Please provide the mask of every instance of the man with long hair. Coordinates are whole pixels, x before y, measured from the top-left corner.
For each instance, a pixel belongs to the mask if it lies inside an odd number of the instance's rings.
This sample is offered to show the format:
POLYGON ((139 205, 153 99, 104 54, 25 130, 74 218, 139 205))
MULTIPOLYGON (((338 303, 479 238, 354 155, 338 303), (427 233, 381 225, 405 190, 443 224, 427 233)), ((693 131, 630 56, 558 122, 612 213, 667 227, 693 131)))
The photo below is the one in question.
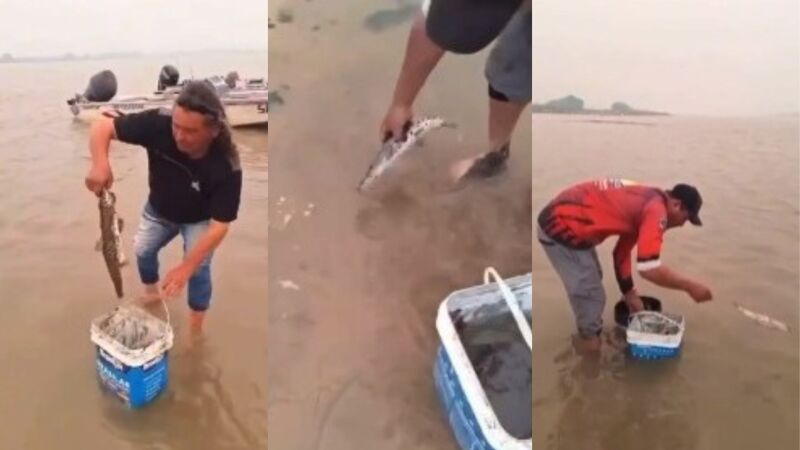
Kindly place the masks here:
POLYGON ((85 179, 86 188, 98 195, 113 184, 113 176, 108 157, 110 142, 114 139, 146 148, 149 162, 149 195, 143 211, 134 244, 140 278, 145 287, 145 297, 148 301, 177 296, 188 283, 188 303, 191 310, 190 322, 192 331, 201 331, 212 293, 211 262, 213 253, 227 234, 230 223, 237 218, 242 184, 242 172, 236 147, 233 142, 223 106, 212 86, 203 80, 186 83, 171 110, 161 109, 99 120, 92 125, 90 136, 91 168, 85 179), (158 252, 179 234, 183 237, 185 257, 160 280, 158 252))

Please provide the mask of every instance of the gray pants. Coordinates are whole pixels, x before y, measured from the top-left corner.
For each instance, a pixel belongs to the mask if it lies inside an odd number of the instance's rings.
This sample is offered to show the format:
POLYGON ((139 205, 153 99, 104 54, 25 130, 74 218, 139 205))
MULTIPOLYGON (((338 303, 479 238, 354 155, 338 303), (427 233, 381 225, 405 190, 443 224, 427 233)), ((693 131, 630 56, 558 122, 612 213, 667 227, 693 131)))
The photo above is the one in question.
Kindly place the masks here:
POLYGON ((426 0, 422 8, 426 15, 426 31, 430 39, 446 51, 464 54, 471 54, 479 51, 495 40, 495 44, 488 57, 485 66, 485 76, 492 88, 506 97, 510 101, 518 103, 527 103, 531 102, 532 66, 532 2, 528 0, 484 0, 480 1, 448 0, 426 0))
POLYGON ((485 70, 485 75, 490 85, 495 89, 508 97, 511 102, 527 103, 532 100, 532 13, 530 8, 516 12, 498 38, 487 59, 485 70))
POLYGON ((559 275, 565 287, 576 321, 578 331, 583 337, 597 336, 601 332, 603 323, 602 318, 606 297, 602 282, 602 270, 595 249, 577 250, 566 247, 554 241, 539 228, 537 236, 553 266, 559 275))

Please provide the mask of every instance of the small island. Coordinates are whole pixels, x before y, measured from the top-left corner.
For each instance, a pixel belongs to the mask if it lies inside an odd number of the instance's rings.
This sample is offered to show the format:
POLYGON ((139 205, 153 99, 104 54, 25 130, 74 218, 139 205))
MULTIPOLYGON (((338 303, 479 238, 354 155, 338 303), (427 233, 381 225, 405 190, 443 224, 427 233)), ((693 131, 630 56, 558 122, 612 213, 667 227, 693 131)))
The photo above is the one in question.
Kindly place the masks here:
POLYGON ((586 108, 583 99, 573 95, 569 95, 562 98, 556 99, 543 104, 534 103, 531 111, 535 114, 564 114, 587 115, 620 116, 668 116, 668 113, 636 109, 623 102, 614 102, 609 109, 598 109, 586 108))

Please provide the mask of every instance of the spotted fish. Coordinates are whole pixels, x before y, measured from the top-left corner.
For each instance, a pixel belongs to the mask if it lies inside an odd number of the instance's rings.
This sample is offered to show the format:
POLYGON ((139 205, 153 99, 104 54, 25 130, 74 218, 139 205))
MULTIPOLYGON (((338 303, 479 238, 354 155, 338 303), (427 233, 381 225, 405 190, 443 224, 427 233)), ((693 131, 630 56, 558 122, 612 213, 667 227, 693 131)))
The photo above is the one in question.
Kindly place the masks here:
POLYGON ((401 155, 416 145, 422 137, 430 131, 442 127, 455 128, 455 124, 450 123, 438 117, 426 117, 413 120, 406 125, 407 130, 401 139, 391 138, 386 140, 358 187, 358 191, 362 192, 368 189, 374 182, 378 178, 393 164, 399 159, 401 155))
POLYGON ((126 261, 122 249, 121 234, 123 227, 123 221, 117 214, 115 209, 116 197, 114 193, 104 188, 98 200, 98 204, 100 215, 100 221, 101 237, 97 245, 97 249, 102 252, 110 277, 112 281, 118 298, 123 298, 123 289, 121 271, 121 267, 125 265, 126 261))

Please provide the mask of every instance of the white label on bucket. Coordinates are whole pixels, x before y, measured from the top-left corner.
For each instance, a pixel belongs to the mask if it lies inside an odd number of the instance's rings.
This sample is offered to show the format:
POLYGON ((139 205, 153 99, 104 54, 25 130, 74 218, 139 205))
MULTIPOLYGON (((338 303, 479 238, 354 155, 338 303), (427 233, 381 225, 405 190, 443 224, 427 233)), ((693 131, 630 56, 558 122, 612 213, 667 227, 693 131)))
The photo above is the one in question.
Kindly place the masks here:
POLYGON ((158 363, 164 358, 164 354, 163 354, 158 357, 146 363, 141 368, 145 371, 147 370, 158 363))
POLYGON ((124 378, 120 378, 100 362, 98 360, 97 366, 100 373, 101 378, 105 380, 105 384, 115 391, 120 392, 126 393, 130 391, 130 383, 126 380, 124 378))
POLYGON ((107 361, 112 364, 115 368, 121 371, 125 368, 121 361, 118 360, 106 352, 101 348, 99 348, 100 355, 107 361))

